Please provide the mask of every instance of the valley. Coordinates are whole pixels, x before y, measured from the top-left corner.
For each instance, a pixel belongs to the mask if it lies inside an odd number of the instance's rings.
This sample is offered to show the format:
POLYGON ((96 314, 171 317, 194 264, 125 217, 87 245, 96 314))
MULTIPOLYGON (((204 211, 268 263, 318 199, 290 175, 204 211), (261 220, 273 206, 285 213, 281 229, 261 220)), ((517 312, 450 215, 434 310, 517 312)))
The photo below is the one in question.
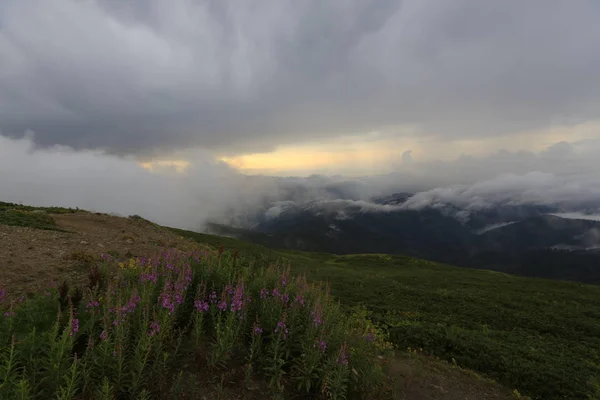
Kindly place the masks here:
POLYGON ((205 232, 229 236, 276 248, 339 254, 381 253, 406 255, 469 268, 481 268, 525 276, 576 281, 593 284, 600 284, 600 222, 584 218, 585 214, 578 214, 579 219, 567 218, 552 214, 554 208, 539 206, 499 206, 477 211, 455 208, 445 205, 438 208, 429 207, 414 209, 407 206, 411 201, 410 195, 403 193, 374 199, 370 202, 352 200, 318 201, 299 204, 274 205, 256 215, 254 224, 236 227, 218 223, 208 223, 205 232))

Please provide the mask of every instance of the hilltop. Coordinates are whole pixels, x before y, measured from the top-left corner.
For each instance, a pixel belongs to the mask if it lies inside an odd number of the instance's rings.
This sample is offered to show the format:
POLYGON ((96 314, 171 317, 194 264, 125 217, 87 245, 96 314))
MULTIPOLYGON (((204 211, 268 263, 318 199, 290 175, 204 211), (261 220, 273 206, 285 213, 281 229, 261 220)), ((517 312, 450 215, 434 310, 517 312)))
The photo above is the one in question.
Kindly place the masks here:
POLYGON ((217 249, 222 246, 230 257, 238 252, 254 265, 289 263, 294 273, 305 274, 311 281, 328 282, 334 297, 346 311, 358 306, 366 307, 367 317, 385 330, 399 353, 391 370, 401 387, 396 398, 492 399, 512 397, 513 388, 534 398, 547 399, 563 398, 580 399, 597 398, 600 373, 600 314, 596 311, 600 300, 600 287, 577 283, 526 278, 489 271, 459 268, 400 255, 371 254, 341 255, 274 249, 234 239, 158 226, 139 217, 122 218, 66 209, 25 209, 21 211, 6 206, 0 212, 1 254, 10 254, 12 262, 1 278, 12 277, 11 284, 24 291, 31 291, 42 285, 35 282, 54 277, 56 281, 78 275, 75 271, 94 262, 89 258, 108 251, 123 259, 141 255, 158 247, 217 249), (51 257, 30 243, 55 243, 50 249, 60 254, 74 254, 72 262, 66 257, 51 257), (475 375, 468 370, 499 381, 509 389, 504 389, 475 375), (23 280, 18 280, 19 272, 35 265, 39 266, 23 280))
POLYGON ((66 279, 75 283, 85 279, 89 265, 98 260, 101 253, 105 253, 120 258, 127 258, 149 254, 168 248, 174 248, 185 251, 190 251, 203 247, 198 243, 175 234, 170 231, 139 217, 126 218, 74 209, 56 207, 40 208, 0 202, 0 281, 23 294, 32 293, 52 282, 59 283, 66 279))

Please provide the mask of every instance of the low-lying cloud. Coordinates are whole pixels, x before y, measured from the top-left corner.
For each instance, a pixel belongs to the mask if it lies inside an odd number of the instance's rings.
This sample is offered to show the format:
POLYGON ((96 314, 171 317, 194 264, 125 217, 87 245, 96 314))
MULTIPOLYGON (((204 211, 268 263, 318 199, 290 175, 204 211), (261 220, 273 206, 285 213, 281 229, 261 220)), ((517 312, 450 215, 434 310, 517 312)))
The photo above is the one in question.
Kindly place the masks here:
POLYGON ((237 174, 226 166, 213 161, 208 153, 197 153, 197 162, 184 173, 178 173, 172 168, 157 169, 152 172, 139 166, 135 159, 115 157, 99 151, 75 151, 69 148, 57 147, 46 149, 36 149, 31 139, 13 140, 0 136, 0 201, 16 202, 38 206, 55 206, 78 207, 94 211, 114 213, 124 216, 138 214, 162 224, 196 229, 207 218, 222 210, 224 200, 235 200, 235 181, 237 174))
MULTIPOLYGON (((450 205, 467 211, 484 209, 496 205, 520 205, 529 204, 558 206, 567 208, 572 207, 580 207, 600 201, 600 177, 587 175, 563 177, 548 173, 532 172, 522 175, 504 175, 488 180, 475 183, 471 185, 450 186, 417 193, 402 206, 407 209, 421 209, 427 207, 439 208, 450 205)), ((600 203, 596 203, 599 207, 600 203)))
POLYGON ((539 153, 499 151, 486 157, 475 157, 463 156, 451 162, 437 162, 421 163, 414 160, 399 171, 385 175, 352 180, 353 186, 340 184, 340 188, 349 187, 353 189, 337 192, 326 185, 324 195, 303 201, 287 198, 267 211, 266 216, 273 217, 285 210, 300 207, 325 212, 342 212, 344 216, 350 213, 383 212, 432 208, 442 210, 462 221, 468 220, 470 213, 500 206, 516 206, 531 205, 546 206, 562 211, 561 216, 574 218, 578 215, 584 218, 591 218, 600 211, 600 161, 597 157, 600 146, 600 140, 587 140, 573 143, 561 142, 549 146, 539 153), (388 195, 395 192, 414 193, 405 202, 398 204, 377 204, 373 202, 373 196, 388 195))
POLYGON ((76 151, 68 147, 36 148, 31 138, 15 139, 0 136, 0 201, 19 202, 26 204, 67 206, 125 215, 138 214, 162 224, 200 230, 204 222, 209 221, 250 226, 257 216, 275 217, 289 207, 310 207, 316 211, 351 213, 385 212, 403 209, 444 208, 449 207, 465 213, 501 205, 537 204, 554 206, 561 212, 592 214, 600 209, 600 162, 596 156, 600 141, 588 141, 584 143, 558 143, 539 153, 501 151, 486 157, 463 157, 451 162, 421 163, 415 159, 402 170, 387 175, 358 178, 315 176, 306 178, 255 176, 247 176, 216 160, 210 153, 198 151, 189 154, 189 168, 178 172, 175 168, 158 167, 152 171, 142 168, 135 158, 110 155, 100 151, 76 151), (372 197, 397 192, 409 192, 415 194, 402 204, 390 205, 375 204, 372 197))

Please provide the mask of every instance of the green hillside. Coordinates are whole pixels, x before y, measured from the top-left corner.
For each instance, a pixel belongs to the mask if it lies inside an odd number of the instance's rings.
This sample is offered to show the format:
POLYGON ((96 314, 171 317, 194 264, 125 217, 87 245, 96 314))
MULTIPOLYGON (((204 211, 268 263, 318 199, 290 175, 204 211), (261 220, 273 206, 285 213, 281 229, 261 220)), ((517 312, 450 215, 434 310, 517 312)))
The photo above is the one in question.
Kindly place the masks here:
MULTIPOLYGON (((420 379, 425 382, 424 374, 443 380, 455 376, 458 390, 448 399, 477 398, 466 395, 467 391, 496 390, 487 384, 477 385, 477 381, 466 379, 437 365, 434 359, 427 361, 431 355, 480 373, 535 399, 600 399, 600 287, 571 282, 527 278, 482 270, 464 269, 398 255, 337 255, 273 249, 234 239, 169 228, 173 233, 216 248, 223 246, 225 252, 223 256, 235 270, 261 271, 270 266, 284 267, 289 264, 294 273, 304 275, 314 282, 327 282, 334 297, 346 312, 356 310, 355 306, 364 306, 368 311, 368 317, 389 333, 389 338, 401 352, 410 348, 422 354, 421 361, 403 361, 396 367, 409 370, 401 374, 403 382, 421 374, 420 379), (244 264, 235 263, 239 255, 244 264)), ((74 211, 66 209, 43 209, 44 214, 33 208, 2 203, 0 224, 46 229, 57 229, 52 214, 74 211)), ((30 323, 31 310, 27 306, 22 309, 23 327, 30 323)), ((50 304, 41 298, 40 307, 50 304)), ((132 216, 131 221, 141 218, 132 216)))
POLYGON ((402 256, 380 255, 351 255, 345 256, 270 249, 234 239, 180 230, 173 230, 179 234, 203 243, 233 251, 237 249, 259 263, 276 261, 289 262, 295 272, 306 273, 310 279, 328 281, 333 294, 345 306, 365 305, 373 320, 386 327, 393 342, 400 348, 422 348, 424 353, 436 356, 482 373, 533 398, 546 399, 600 399, 600 287, 561 281, 526 278, 488 271, 458 268, 402 256))

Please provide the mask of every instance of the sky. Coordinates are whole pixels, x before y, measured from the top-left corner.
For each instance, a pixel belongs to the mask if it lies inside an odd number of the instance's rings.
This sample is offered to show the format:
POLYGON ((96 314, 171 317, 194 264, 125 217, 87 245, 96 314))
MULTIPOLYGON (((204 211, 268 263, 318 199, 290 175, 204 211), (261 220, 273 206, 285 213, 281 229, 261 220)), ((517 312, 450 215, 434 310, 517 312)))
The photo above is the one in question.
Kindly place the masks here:
MULTIPOLYGON (((600 166, 590 154, 600 139, 600 4, 594 0, 487 0, 384 0, 367 2, 362 0, 266 0, 259 2, 226 0, 5 0, 0 2, 0 179, 0 199, 48 203, 65 201, 122 212, 138 209, 156 213, 162 201, 181 202, 181 209, 204 216, 257 201, 268 189, 284 197, 290 181, 315 189, 315 174, 332 182, 359 180, 369 193, 400 187, 426 191, 501 179, 507 173, 537 181, 547 175, 573 185, 594 182, 600 166)), ((186 225, 188 214, 173 212, 161 219, 186 225)))

